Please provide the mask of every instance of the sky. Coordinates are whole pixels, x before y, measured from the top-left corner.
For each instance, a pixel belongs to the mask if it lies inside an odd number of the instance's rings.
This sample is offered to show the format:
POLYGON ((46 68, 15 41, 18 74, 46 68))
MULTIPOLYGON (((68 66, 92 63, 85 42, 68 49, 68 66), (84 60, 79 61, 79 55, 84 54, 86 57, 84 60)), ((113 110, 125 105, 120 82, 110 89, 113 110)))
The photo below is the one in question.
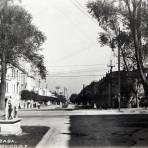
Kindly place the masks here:
MULTIPOLYGON (((49 89, 54 90, 56 86, 60 86, 62 91, 65 86, 68 91, 68 96, 72 93, 79 93, 83 86, 89 84, 93 81, 98 81, 110 68, 106 66, 109 64, 111 56, 111 50, 107 47, 102 47, 99 45, 97 40, 98 36, 98 32, 102 31, 98 24, 96 20, 94 19, 88 14, 86 6, 87 0, 34 0, 22 0, 21 4, 28 12, 32 14, 33 19, 33 23, 43 32, 46 37, 46 41, 43 45, 44 50, 42 52, 45 58, 45 64, 47 68, 48 72, 46 83, 47 83, 49 89)), ((45 87, 45 82, 42 83, 42 87, 45 87)))

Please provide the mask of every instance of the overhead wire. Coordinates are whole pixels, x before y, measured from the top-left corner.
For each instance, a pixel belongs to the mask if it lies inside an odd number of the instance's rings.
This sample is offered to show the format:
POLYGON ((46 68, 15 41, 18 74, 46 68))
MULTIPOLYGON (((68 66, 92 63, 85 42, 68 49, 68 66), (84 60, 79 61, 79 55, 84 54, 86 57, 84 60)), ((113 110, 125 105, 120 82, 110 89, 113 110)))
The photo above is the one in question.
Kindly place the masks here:
POLYGON ((98 70, 90 70, 92 71, 88 70, 89 71, 79 71, 67 72, 56 73, 52 73, 52 74, 57 75, 61 74, 59 75, 64 74, 71 74, 84 73, 93 73, 91 72, 95 73, 93 72, 98 72, 98 70))
POLYGON ((74 0, 70 0, 73 5, 86 16, 94 23, 98 26, 98 23, 86 12, 84 7, 76 0, 73 1, 74 0), (73 2, 75 1, 75 3, 73 2))
MULTIPOLYGON (((61 58, 55 61, 54 63, 58 63, 62 61, 64 61, 77 55, 83 52, 94 48, 92 46, 91 48, 89 47, 85 48, 84 50, 84 48, 76 51, 72 53, 61 58)), ((93 44, 93 46, 94 46, 94 45, 93 44)))
POLYGON ((98 66, 102 66, 107 64, 103 64, 99 63, 101 64, 92 64, 88 65, 90 64, 86 65, 54 65, 48 66, 46 67, 51 67, 52 69, 52 67, 56 68, 69 67, 87 67, 98 66))
POLYGON ((93 22, 98 26, 98 23, 89 15, 90 14, 86 12, 85 9, 79 1, 75 0, 70 0, 73 5, 78 9, 86 16, 93 22), (75 3, 74 4, 74 2, 75 2, 75 3))
POLYGON ((58 74, 67 74, 72 73, 70 74, 79 73, 88 73, 97 72, 101 71, 102 73, 102 70, 106 70, 109 68, 105 67, 107 68, 101 67, 96 66, 98 65, 84 65, 88 67, 82 67, 77 69, 75 66, 75 69, 71 69, 67 67, 69 69, 67 69, 64 67, 59 67, 51 70, 50 73, 51 74, 57 75, 58 74), (65 69, 60 69, 63 68, 65 69))
MULTIPOLYGON (((79 32, 80 32, 84 35, 88 42, 89 41, 93 39, 87 35, 86 32, 84 32, 81 28, 80 30, 79 25, 80 24, 75 22, 77 21, 73 21, 73 20, 69 18, 67 14, 65 16, 65 13, 59 9, 57 9, 64 17, 68 18, 68 20, 77 26, 78 26, 78 27, 74 27, 74 29, 79 30, 79 32)), ((74 52, 59 59, 53 62, 55 63, 60 62, 64 60, 64 61, 70 58, 75 56, 80 53, 87 50, 89 50, 93 47, 87 46, 89 47, 78 50, 74 52)), ((76 8, 76 5, 72 2, 73 6, 74 4, 76 8)), ((80 11, 83 13, 85 12, 80 11)))
MULTIPOLYGON (((70 13, 64 13, 60 8, 59 10, 56 6, 56 8, 60 13, 61 14, 68 19, 71 23, 76 25, 77 26, 79 27, 74 27, 75 30, 79 30, 79 32, 81 32, 86 38, 87 40, 89 38, 91 41, 92 39, 86 32, 79 28, 80 24, 78 21, 78 20, 75 19, 75 21, 73 16, 72 20, 70 15, 70 18, 68 14, 70 13), (76 24, 76 22, 77 22, 77 23, 76 24)), ((73 2, 70 0, 70 2, 73 3, 71 4, 75 6, 73 2)), ((76 6, 76 8, 77 8, 77 7, 76 6)))
POLYGON ((80 77, 92 77, 105 76, 103 75, 55 75, 57 76, 53 75, 49 75, 46 77, 75 77, 73 78, 77 77, 75 78, 80 77))
MULTIPOLYGON (((83 6, 77 1, 75 0, 74 1, 70 0, 71 3, 82 13, 90 19, 92 20, 90 21, 93 21, 98 27, 98 25, 89 14, 85 11, 84 10, 83 6)), ((89 50, 93 47, 90 48, 88 45, 88 47, 84 49, 85 48, 76 51, 76 52, 70 54, 65 56, 55 62, 60 62, 60 61, 68 59, 75 56, 80 53, 87 50, 89 50)), ((86 38, 93 39, 91 38, 84 32, 80 29, 78 28, 80 27, 75 27, 75 29, 79 29, 79 30, 86 38)), ((76 73, 85 72, 92 72, 90 71, 76 71, 72 72, 60 73, 61 74, 76 73)), ((65 16, 65 15, 60 9, 59 11, 65 16)), ((59 67, 67 67, 65 66, 56 66, 59 67)), ((73 22, 77 25, 80 25, 76 23, 75 22, 75 21, 73 22)), ((97 75, 89 75, 92 76, 99 76, 97 75)), ((72 21, 71 20, 71 18, 70 20, 68 16, 68 20, 72 21)), ((91 65, 87 65, 85 66, 89 66, 91 65)), ((72 65, 75 66, 77 65, 72 65)), ((85 75, 80 75, 83 76, 85 75)), ((99 63, 98 65, 100 65, 99 63)), ((71 66, 70 64, 69 66, 71 66)), ((50 67, 52 67, 51 65, 50 67)), ((96 71, 95 69, 94 71, 96 71)), ((57 74, 59 74, 58 72, 57 74)), ((85 76, 87 76, 86 74, 85 76)), ((60 77, 62 77, 61 75, 60 77)))

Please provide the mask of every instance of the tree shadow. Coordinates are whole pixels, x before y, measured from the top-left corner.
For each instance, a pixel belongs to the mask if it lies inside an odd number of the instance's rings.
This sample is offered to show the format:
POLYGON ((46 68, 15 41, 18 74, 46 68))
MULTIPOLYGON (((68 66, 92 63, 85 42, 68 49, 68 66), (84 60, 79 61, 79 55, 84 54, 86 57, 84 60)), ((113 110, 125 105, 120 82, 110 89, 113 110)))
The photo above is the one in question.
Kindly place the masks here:
POLYGON ((69 147, 121 147, 129 147, 133 146, 140 147, 148 146, 148 115, 144 115, 138 114, 140 115, 78 115, 70 116, 70 123, 69 132, 67 133, 60 133, 65 135, 65 134, 70 136, 69 145, 69 147))

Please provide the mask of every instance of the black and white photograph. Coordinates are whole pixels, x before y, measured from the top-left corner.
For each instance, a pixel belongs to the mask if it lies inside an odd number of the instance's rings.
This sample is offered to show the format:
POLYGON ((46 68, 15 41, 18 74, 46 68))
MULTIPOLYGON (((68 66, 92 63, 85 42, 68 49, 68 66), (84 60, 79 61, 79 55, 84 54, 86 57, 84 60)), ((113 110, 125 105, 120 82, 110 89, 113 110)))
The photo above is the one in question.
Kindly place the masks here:
POLYGON ((148 0, 0 0, 0 148, 148 148, 148 0))

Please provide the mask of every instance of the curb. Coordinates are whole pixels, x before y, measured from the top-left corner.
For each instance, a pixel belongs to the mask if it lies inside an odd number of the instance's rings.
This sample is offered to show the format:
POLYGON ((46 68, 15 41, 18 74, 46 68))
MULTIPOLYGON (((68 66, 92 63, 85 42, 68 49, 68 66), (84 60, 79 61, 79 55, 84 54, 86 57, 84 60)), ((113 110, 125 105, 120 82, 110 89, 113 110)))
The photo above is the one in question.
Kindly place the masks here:
MULTIPOLYGON (((55 135, 56 131, 56 129, 54 128, 50 128, 48 132, 42 137, 41 141, 37 144, 36 148, 43 148, 47 147, 47 143, 51 142, 52 145, 52 140, 55 135)), ((49 147, 49 146, 48 145, 48 147, 49 147)))

